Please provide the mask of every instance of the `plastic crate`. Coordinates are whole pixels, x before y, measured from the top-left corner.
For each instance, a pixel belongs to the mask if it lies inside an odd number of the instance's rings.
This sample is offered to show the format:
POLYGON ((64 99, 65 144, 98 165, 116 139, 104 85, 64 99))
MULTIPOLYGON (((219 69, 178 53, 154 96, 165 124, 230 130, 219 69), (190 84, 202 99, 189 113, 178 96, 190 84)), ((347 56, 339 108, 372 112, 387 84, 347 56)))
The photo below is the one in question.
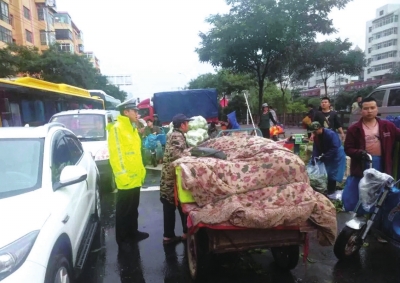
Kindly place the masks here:
POLYGON ((182 187, 182 173, 181 175, 182 170, 179 166, 175 168, 175 170, 176 174, 178 199, 179 199, 180 203, 195 203, 195 201, 190 191, 186 190, 185 191, 182 187))

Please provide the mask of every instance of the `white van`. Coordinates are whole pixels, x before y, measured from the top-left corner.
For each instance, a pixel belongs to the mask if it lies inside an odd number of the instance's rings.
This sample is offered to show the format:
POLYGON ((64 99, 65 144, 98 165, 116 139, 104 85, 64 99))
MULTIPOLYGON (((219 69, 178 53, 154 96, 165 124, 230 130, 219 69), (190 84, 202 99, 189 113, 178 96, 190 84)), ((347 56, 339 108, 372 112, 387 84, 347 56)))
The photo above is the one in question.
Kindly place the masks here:
MULTIPOLYGON (((378 118, 385 119, 388 115, 395 116, 400 116, 400 83, 394 83, 380 86, 370 93, 367 97, 373 97, 377 101, 378 111, 378 118)), ((357 112, 351 114, 350 117, 349 126, 357 122, 361 117, 360 111, 355 111, 357 112)))
POLYGON ((108 124, 114 122, 115 118, 112 112, 105 110, 101 110, 84 109, 80 110, 73 110, 65 111, 55 114, 50 120, 50 122, 58 122, 63 124, 76 135, 81 142, 85 151, 87 151, 91 153, 95 161, 99 171, 102 188, 103 191, 113 191, 116 187, 114 178, 109 161, 108 141, 108 132, 106 129, 108 124))

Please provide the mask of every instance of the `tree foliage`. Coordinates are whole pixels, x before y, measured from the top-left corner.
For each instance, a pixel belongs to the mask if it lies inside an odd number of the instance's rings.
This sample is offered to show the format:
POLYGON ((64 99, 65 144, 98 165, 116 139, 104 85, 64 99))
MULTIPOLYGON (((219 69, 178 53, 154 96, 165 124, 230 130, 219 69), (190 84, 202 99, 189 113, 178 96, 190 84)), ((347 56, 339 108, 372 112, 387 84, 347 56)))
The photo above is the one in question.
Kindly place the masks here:
POLYGON ((386 73, 386 77, 390 82, 394 83, 396 82, 400 82, 400 63, 397 63, 390 71, 387 75, 386 73))
POLYGON ((335 100, 335 109, 340 110, 350 110, 350 108, 352 104, 359 95, 363 97, 364 98, 365 97, 372 92, 375 88, 374 86, 369 86, 364 88, 352 91, 346 91, 340 92, 335 100))
POLYGON ((291 46, 307 44, 314 40, 317 33, 328 34, 335 31, 328 15, 333 8, 342 8, 351 0, 330 0, 326 1, 314 0, 227 0, 226 2, 231 8, 228 14, 220 15, 221 14, 211 15, 206 21, 213 27, 206 33, 200 33, 201 42, 200 47, 196 49, 201 62, 210 62, 213 66, 229 69, 235 72, 254 74, 258 85, 258 108, 261 109, 265 79, 272 75, 272 67, 275 61, 285 57, 289 51, 286 46, 291 46))
POLYGON ((311 51, 313 55, 312 58, 312 63, 316 72, 320 73, 324 84, 325 94, 327 94, 327 80, 332 76, 336 74, 343 75, 345 74, 350 75, 359 75, 363 70, 366 65, 365 55, 362 51, 356 50, 350 50, 352 44, 346 39, 343 41, 339 38, 335 40, 328 40, 321 42, 315 43, 311 51))
POLYGON ((224 69, 220 69, 216 74, 209 73, 201 75, 194 79, 189 82, 188 89, 216 88, 218 93, 219 97, 223 97, 224 95, 228 95, 236 93, 240 93, 245 90, 247 90, 254 86, 254 79, 248 74, 237 74, 233 73, 228 70, 224 69))
POLYGON ((126 93, 115 86, 108 84, 107 78, 100 73, 85 56, 59 51, 58 46, 52 46, 47 50, 41 52, 35 47, 20 46, 14 44, 0 50, 0 77, 19 76, 17 75, 29 76, 46 80, 55 83, 63 83, 86 89, 100 89, 104 91, 108 94, 123 101, 126 97, 126 93))

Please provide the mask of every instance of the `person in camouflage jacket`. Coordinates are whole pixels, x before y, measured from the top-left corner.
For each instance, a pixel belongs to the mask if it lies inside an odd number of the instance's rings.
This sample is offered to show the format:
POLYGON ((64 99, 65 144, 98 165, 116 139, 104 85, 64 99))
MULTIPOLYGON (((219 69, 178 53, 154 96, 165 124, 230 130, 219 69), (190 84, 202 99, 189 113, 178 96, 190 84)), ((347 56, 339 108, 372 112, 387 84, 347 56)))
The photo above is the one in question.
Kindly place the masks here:
POLYGON ((186 217, 183 213, 180 205, 176 207, 174 199, 174 186, 176 181, 175 168, 170 164, 174 161, 184 156, 191 155, 187 150, 188 146, 184 135, 189 129, 188 121, 191 121, 184 114, 179 114, 173 117, 173 124, 174 128, 172 133, 167 138, 163 160, 163 168, 161 173, 160 190, 160 199, 163 205, 164 231, 163 240, 163 244, 170 244, 178 242, 185 238, 186 238, 187 229, 186 222, 186 217), (178 208, 183 228, 184 237, 177 237, 174 232, 175 228, 175 209, 178 208))

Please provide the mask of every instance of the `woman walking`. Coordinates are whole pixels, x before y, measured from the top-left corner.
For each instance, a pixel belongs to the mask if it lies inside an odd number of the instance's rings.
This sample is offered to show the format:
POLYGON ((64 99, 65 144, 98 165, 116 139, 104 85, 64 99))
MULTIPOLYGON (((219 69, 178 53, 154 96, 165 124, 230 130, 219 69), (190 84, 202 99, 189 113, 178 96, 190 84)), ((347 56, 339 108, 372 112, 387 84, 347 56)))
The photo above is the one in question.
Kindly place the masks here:
POLYGON ((262 112, 259 123, 258 125, 262 133, 264 138, 270 138, 270 127, 271 121, 276 125, 277 123, 270 111, 267 103, 263 103, 265 104, 262 104, 262 112))

